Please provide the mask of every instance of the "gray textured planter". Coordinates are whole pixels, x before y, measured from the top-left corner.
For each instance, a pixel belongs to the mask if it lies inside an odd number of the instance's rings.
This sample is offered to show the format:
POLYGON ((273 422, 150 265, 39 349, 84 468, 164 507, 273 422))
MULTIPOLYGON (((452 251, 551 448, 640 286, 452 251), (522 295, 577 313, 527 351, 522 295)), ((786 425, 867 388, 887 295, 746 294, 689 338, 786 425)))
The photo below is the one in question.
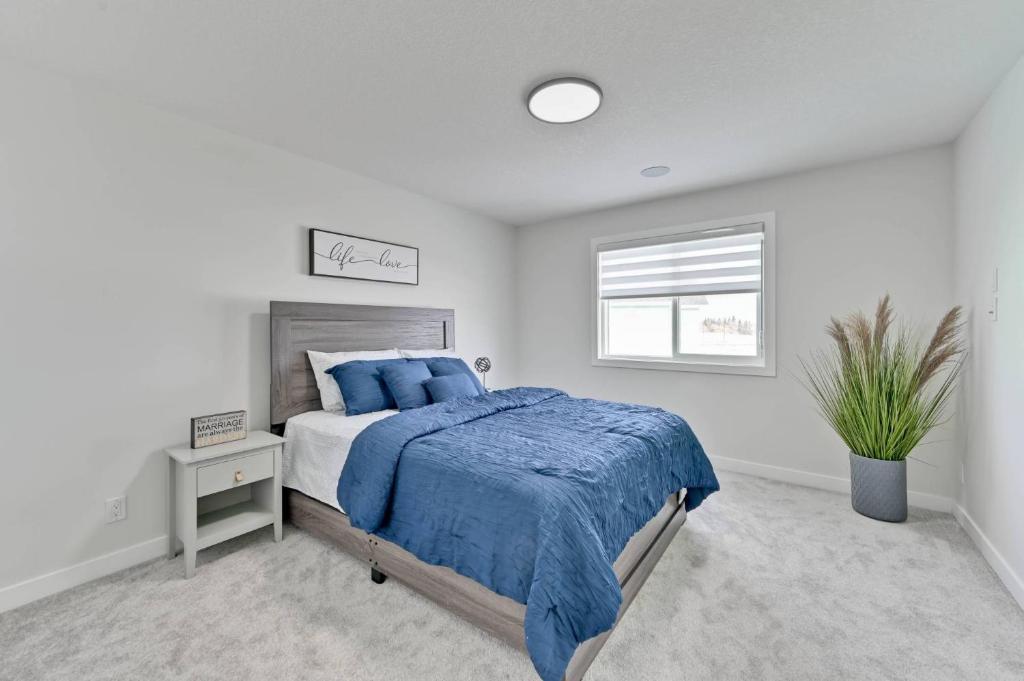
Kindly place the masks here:
POLYGON ((902 522, 906 520, 908 512, 907 501, 906 461, 888 461, 863 457, 851 452, 850 454, 852 507, 860 514, 879 520, 890 522, 902 522))

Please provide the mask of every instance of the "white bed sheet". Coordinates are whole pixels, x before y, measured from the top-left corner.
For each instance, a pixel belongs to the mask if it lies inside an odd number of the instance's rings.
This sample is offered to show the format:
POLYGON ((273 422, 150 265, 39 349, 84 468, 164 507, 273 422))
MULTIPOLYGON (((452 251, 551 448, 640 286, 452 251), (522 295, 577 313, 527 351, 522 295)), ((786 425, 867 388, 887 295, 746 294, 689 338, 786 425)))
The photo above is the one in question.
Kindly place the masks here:
POLYGON ((284 453, 282 463, 283 486, 300 491, 308 496, 344 512, 336 498, 338 481, 351 446, 356 436, 372 423, 397 413, 397 409, 350 416, 336 412, 318 411, 307 412, 290 418, 286 423, 284 453))

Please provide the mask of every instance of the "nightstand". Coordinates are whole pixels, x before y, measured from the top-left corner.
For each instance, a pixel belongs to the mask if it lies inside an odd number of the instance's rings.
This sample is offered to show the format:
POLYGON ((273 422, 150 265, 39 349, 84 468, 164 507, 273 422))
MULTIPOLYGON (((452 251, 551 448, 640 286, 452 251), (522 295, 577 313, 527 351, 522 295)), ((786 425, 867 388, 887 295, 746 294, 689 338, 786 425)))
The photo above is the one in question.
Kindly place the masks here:
POLYGON ((197 551, 243 534, 273 524, 275 541, 282 540, 281 465, 284 439, 263 431, 252 431, 246 439, 195 449, 183 445, 166 449, 169 458, 170 476, 168 527, 168 558, 175 558, 180 543, 183 547, 186 579, 194 576, 197 551))

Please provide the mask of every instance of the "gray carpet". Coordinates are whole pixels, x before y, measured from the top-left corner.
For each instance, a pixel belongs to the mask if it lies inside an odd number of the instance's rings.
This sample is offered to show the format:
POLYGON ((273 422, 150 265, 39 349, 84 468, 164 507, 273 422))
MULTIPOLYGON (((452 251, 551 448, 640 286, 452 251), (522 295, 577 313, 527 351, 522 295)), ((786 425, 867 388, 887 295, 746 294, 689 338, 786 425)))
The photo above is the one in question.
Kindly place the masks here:
MULTIPOLYGON (((722 491, 693 513, 589 672, 587 680, 848 679, 1024 679, 1024 615, 951 516, 914 510, 907 524, 889 526, 853 514, 847 496, 725 473, 722 491)), ((182 580, 182 560, 158 560, 0 615, 0 679, 265 679, 426 680, 536 679, 527 658, 395 583, 373 586, 366 565, 288 526, 284 543, 274 544, 266 530, 201 553, 196 579, 182 580)))

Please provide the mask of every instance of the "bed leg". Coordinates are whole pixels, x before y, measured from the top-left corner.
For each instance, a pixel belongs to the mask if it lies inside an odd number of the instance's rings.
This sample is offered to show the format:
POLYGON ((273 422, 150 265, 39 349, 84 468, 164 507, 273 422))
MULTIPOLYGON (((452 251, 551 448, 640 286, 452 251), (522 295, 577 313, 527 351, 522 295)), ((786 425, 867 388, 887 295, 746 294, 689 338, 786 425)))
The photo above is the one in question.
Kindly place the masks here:
POLYGON ((387 579, 387 575, 386 575, 375 568, 371 568, 371 580, 376 584, 383 584, 387 579))

